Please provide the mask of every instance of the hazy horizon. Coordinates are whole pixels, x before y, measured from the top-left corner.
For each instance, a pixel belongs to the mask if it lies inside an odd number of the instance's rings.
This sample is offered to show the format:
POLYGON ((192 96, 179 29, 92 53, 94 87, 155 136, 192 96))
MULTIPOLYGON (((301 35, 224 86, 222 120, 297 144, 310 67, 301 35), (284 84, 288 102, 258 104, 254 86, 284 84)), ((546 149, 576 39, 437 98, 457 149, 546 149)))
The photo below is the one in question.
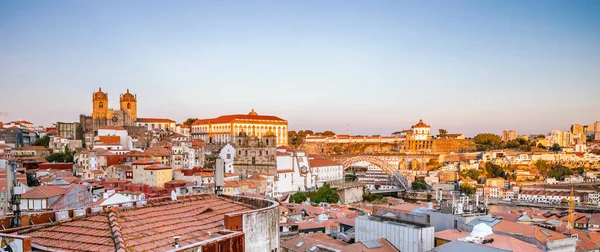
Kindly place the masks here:
POLYGON ((228 114, 246 114, 253 108, 260 114, 274 115, 288 120, 290 129, 332 130, 344 134, 348 123, 349 134, 388 135, 392 132, 408 128, 422 119, 431 126, 434 134, 440 128, 470 136, 484 132, 500 134, 503 129, 516 129, 518 134, 547 133, 554 129, 567 130, 571 124, 589 124, 600 119, 598 95, 600 90, 600 2, 596 1, 305 1, 291 2, 261 1, 195 2, 128 1, 124 2, 92 1, 3 1, 0 7, 0 122, 23 119, 46 126, 57 121, 69 122, 78 121, 80 114, 91 114, 91 94, 100 87, 109 94, 109 108, 118 109, 119 94, 129 90, 138 95, 138 117, 170 118, 180 123, 189 117, 208 118, 228 114))

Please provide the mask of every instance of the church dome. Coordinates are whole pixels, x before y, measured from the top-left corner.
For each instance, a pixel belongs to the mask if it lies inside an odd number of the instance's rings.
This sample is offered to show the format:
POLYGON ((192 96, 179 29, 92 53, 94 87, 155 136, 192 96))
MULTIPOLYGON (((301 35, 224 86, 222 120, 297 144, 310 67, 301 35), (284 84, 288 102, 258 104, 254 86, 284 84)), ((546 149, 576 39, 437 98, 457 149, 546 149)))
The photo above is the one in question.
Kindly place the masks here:
POLYGON ((94 99, 107 99, 107 93, 102 92, 101 88, 99 88, 99 90, 93 94, 94 99))
POLYGON ((254 116, 258 115, 254 110, 253 108, 252 110, 248 115, 254 116))
POLYGON ((129 90, 128 88, 126 93, 121 95, 121 101, 135 101, 136 97, 129 92, 129 90))
POLYGON ((272 131, 270 130, 263 136, 268 137, 274 137, 277 135, 272 131))
POLYGON ((422 119, 417 124, 412 127, 415 128, 429 128, 430 126, 424 123, 422 119))

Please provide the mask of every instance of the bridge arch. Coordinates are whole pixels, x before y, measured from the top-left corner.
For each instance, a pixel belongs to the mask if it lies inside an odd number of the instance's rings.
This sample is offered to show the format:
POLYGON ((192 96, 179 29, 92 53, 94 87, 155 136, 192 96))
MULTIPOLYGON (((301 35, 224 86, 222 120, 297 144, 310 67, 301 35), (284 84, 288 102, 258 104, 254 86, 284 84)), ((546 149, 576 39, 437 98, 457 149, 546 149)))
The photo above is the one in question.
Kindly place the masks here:
POLYGON ((408 181, 401 173, 399 173, 397 168, 388 162, 384 160, 374 156, 354 156, 352 157, 339 159, 338 162, 342 165, 344 169, 348 169, 350 167, 354 164, 361 162, 367 162, 377 166, 387 173, 391 175, 398 181, 401 188, 405 190, 409 190, 409 186, 408 181))

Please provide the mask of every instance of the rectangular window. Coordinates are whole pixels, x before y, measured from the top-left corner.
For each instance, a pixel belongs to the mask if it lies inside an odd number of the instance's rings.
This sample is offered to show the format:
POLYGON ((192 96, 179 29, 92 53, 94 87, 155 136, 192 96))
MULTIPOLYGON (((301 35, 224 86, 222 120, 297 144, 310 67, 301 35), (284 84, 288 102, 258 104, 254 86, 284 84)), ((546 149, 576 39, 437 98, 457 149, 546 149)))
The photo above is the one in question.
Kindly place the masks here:
POLYGON ((458 229, 458 220, 454 220, 454 229, 458 229))

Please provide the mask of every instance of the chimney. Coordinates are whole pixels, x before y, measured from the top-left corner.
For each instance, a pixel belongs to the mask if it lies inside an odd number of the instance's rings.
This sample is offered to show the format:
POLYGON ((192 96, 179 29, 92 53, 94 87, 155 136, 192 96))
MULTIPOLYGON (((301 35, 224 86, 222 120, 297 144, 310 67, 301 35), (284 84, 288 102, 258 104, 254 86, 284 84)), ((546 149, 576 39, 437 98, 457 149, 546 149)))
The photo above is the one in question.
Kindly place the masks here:
POLYGON ((175 236, 173 237, 174 239, 174 245, 172 245, 176 248, 180 248, 179 241, 180 236, 179 238, 179 236, 175 236))
POLYGON ((222 194, 221 193, 222 188, 224 184, 224 162, 221 158, 217 158, 216 161, 216 166, 214 175, 215 177, 215 193, 218 195, 222 194))

